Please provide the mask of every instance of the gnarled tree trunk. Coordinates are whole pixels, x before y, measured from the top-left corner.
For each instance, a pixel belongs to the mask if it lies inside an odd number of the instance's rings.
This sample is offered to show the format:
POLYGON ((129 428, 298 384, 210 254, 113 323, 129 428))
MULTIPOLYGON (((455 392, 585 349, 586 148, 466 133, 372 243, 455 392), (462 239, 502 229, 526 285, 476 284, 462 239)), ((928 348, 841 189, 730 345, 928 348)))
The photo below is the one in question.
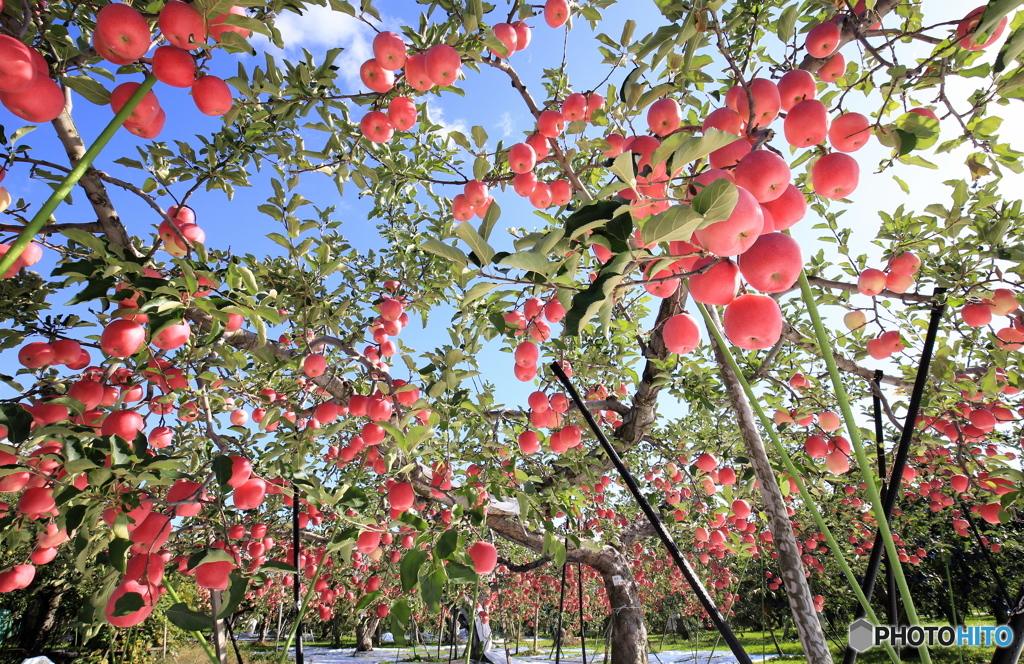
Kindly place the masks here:
POLYGON ((377 630, 379 619, 375 617, 357 624, 355 632, 356 640, 356 652, 369 652, 373 650, 373 638, 377 630))
POLYGON ((600 570, 609 601, 612 616, 611 633, 611 664, 648 664, 648 640, 644 614, 640 601, 638 588, 627 559, 616 549, 605 547, 616 554, 606 554, 607 564, 600 570))

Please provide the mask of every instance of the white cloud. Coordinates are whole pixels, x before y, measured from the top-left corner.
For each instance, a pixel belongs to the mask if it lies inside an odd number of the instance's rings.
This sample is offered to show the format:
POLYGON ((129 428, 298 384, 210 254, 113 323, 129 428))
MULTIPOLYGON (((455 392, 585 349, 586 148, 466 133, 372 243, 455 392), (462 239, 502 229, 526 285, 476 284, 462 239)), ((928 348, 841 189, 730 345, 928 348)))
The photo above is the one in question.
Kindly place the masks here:
POLYGON ((498 123, 498 127, 503 131, 503 138, 509 137, 513 132, 514 127, 513 126, 512 117, 510 112, 503 112, 498 123))
POLYGON ((458 131, 464 133, 468 133, 469 127, 463 119, 457 119, 453 121, 447 121, 444 116, 444 112, 442 108, 434 104, 433 100, 428 100, 426 108, 428 118, 431 122, 441 126, 439 133, 446 134, 452 131, 458 131))
MULTIPOLYGON (((286 55, 295 57, 303 48, 320 57, 327 49, 340 47, 344 50, 335 61, 343 80, 362 89, 358 70, 363 62, 373 57, 371 44, 375 33, 370 26, 347 14, 334 11, 328 7, 314 6, 301 15, 288 11, 282 12, 276 19, 275 24, 281 33, 286 55)), ((262 39, 264 43, 256 45, 267 50, 277 51, 268 41, 262 39)))

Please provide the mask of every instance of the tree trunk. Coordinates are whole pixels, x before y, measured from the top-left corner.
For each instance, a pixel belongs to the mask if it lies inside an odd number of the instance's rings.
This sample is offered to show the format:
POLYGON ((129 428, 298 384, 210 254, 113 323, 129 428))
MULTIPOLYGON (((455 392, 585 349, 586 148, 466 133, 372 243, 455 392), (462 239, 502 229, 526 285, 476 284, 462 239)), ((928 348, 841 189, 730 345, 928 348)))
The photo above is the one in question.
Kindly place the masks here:
POLYGON ((38 652, 51 636, 57 613, 64 591, 56 591, 49 589, 36 594, 29 606, 21 623, 21 634, 19 640, 20 647, 31 653, 38 652))
MULTIPOLYGON (((783 496, 776 480, 776 474, 770 463, 756 422, 754 413, 741 384, 726 361, 721 349, 716 346, 715 353, 731 403, 736 414, 741 437, 759 484, 762 501, 767 514, 780 569, 793 618, 808 664, 834 664, 828 644, 815 610, 804 567, 783 496)), ((720 325, 714 309, 708 308, 715 325, 720 325)))
POLYGON ((644 613, 640 603, 638 588, 630 566, 624 555, 607 546, 603 553, 613 551, 618 555, 607 553, 608 563, 600 570, 611 608, 611 664, 648 664, 648 640, 644 613))
POLYGON ((1018 612, 1011 615, 1010 619, 1006 624, 1010 627, 1013 633, 1013 640, 1008 647, 1001 647, 996 649, 991 660, 991 664, 1017 664, 1021 657, 1024 646, 1024 593, 1022 593, 1020 600, 1015 608, 1018 612))
POLYGON ((375 617, 359 623, 356 627, 356 652, 368 652, 373 651, 373 638, 377 630, 379 619, 375 617))

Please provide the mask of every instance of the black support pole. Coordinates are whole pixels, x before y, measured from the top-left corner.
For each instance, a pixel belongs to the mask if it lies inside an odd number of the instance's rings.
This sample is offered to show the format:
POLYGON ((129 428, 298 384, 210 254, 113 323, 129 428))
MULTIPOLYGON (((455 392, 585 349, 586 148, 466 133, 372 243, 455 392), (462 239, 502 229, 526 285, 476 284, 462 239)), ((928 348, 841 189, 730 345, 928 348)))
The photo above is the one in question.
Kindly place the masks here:
POLYGON ((562 645, 562 633, 566 584, 566 580, 568 563, 563 563, 561 574, 561 583, 558 618, 556 634, 554 636, 556 644, 555 664, 560 664, 560 660, 562 645))
MULTIPOLYGON (((929 369, 940 322, 946 306, 944 298, 945 288, 938 287, 933 290, 931 301, 931 313, 921 358, 908 406, 907 414, 887 484, 882 496, 883 510, 886 521, 890 522, 898 495, 909 452, 910 444, 916 429, 916 422, 929 376, 929 369)), ((884 549, 880 530, 877 530, 862 584, 864 595, 870 601, 877 578, 884 549)), ((848 646, 844 654, 843 664, 852 664, 856 661, 858 653, 848 646)), ((863 617, 863 606, 857 612, 858 617, 863 617)), ((890 561, 891 565, 899 564, 899 561, 890 561)))
MULTIPOLYGON (((875 429, 877 462, 879 475, 882 479, 881 488, 881 495, 884 499, 886 488, 887 469, 881 398, 881 383, 884 373, 876 369, 873 379, 874 386, 873 393, 873 414, 875 429)), ((884 560, 886 589, 888 604, 888 618, 890 624, 897 624, 899 612, 895 578, 893 573, 892 562, 886 554, 884 560)), ((863 607, 858 607, 857 617, 863 617, 860 613, 865 613, 863 607)))
POLYGON ((301 538, 299 520, 300 510, 298 490, 293 481, 293 508, 292 512, 293 556, 296 572, 294 576, 293 591, 293 598, 296 611, 296 664, 304 664, 304 657, 302 645, 301 596, 301 575, 300 564, 301 538))
POLYGON ((578 599, 579 603, 580 629, 582 656, 583 664, 587 664, 586 653, 585 630, 583 599, 583 580, 582 563, 577 563, 577 570, 578 599))
POLYGON ((610 459, 631 493, 698 599, 702 606, 740 664, 752 664, 752 660, 726 622, 706 589, 679 549, 658 515, 644 496, 635 480, 612 445, 602 431, 562 368, 556 361, 550 365, 552 371, 563 385, 610 459))

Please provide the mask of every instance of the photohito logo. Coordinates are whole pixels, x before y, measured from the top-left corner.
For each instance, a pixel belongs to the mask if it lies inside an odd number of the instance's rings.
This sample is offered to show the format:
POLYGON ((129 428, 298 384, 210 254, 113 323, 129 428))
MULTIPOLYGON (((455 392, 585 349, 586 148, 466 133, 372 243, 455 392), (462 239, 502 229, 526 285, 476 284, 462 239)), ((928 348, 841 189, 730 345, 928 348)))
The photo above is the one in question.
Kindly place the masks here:
POLYGON ((949 625, 937 626, 875 625, 861 617, 849 625, 849 646, 859 653, 887 642, 895 647, 941 646, 988 646, 1007 647, 1013 642, 1013 632, 1008 625, 990 626, 953 626, 949 625))

